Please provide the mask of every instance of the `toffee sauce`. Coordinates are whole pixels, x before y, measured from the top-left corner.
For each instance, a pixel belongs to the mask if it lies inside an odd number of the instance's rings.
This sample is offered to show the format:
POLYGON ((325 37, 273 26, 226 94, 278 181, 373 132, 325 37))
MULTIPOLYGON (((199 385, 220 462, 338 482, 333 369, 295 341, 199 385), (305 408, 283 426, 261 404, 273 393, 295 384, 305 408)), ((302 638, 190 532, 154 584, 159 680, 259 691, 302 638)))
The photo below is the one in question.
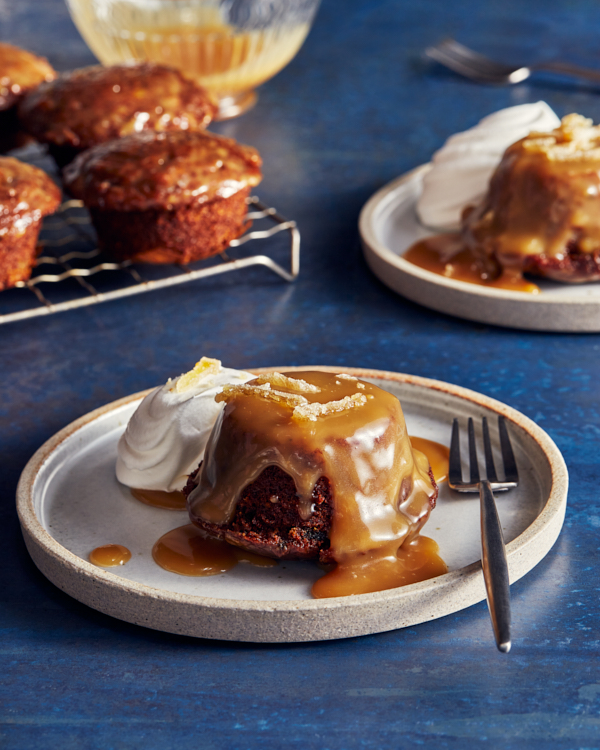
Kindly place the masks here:
POLYGON ((168 491, 153 490, 132 488, 131 493, 134 498, 143 503, 158 508, 173 510, 186 510, 186 497, 182 491, 166 492, 168 491))
POLYGON ((440 234, 420 241, 412 245, 403 255, 404 259, 423 269, 447 278, 487 287, 536 294, 540 294, 540 288, 535 284, 525 279, 518 267, 505 267, 497 278, 489 278, 481 269, 472 251, 461 243, 460 235, 454 234, 440 234))
POLYGON ((127 547, 117 544, 108 544, 95 548, 89 555, 89 559, 92 564, 101 567, 115 567, 126 564, 131 558, 131 552, 127 547))
POLYGON ((187 576, 211 576, 227 572, 241 562, 246 562, 259 567, 272 567, 278 564, 276 560, 244 551, 222 541, 210 538, 191 523, 165 533, 155 544, 152 551, 153 558, 158 565, 168 571, 187 576))
POLYGON ((413 449, 419 451, 425 455, 432 470, 435 480, 438 485, 447 479, 449 464, 449 448, 435 441, 424 438, 411 436, 410 439, 413 449))

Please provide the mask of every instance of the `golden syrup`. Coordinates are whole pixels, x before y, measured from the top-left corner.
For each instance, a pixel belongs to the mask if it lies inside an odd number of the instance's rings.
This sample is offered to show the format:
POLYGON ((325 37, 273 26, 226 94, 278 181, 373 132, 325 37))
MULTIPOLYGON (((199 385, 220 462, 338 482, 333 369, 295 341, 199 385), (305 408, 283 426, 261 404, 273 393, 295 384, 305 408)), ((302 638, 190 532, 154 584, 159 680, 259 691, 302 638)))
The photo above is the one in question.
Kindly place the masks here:
POLYGON ((89 559, 92 564, 101 567, 115 567, 126 564, 131 558, 131 553, 129 549, 122 545, 116 544, 108 544, 95 548, 89 555, 89 559))
POLYGON ((171 492, 132 488, 131 493, 134 498, 145 504, 155 507, 172 510, 186 510, 186 498, 183 492, 179 491, 171 492))

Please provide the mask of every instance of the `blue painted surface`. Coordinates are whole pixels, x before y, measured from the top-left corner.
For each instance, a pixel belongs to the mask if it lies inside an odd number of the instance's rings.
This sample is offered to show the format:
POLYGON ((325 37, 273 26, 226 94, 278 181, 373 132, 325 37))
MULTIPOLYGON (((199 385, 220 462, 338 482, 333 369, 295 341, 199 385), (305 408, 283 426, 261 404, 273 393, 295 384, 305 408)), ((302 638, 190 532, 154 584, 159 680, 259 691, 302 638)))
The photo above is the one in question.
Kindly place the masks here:
MULTIPOLYGON (((511 89, 474 85, 421 60, 423 47, 449 34, 482 50, 525 59, 560 57, 599 68, 600 5, 590 0, 515 0, 450 3, 440 0, 324 0, 313 30, 296 60, 261 90, 259 105, 240 119, 214 129, 260 148, 265 164, 260 196, 299 222, 303 240, 301 277, 290 287, 261 269, 0 328, 3 380, 0 485, 1 610, 0 748, 146 748, 379 748, 383 747, 583 749, 600 748, 600 704, 598 568, 600 513, 598 490, 600 336, 519 332, 462 321, 429 311, 395 296, 370 274, 361 256, 357 228, 358 211, 374 190, 427 159, 449 134, 469 126, 488 113, 511 104, 545 99, 562 115, 574 110, 600 120, 600 92, 543 77, 511 89), (189 368, 200 354, 214 355, 234 367, 309 364, 354 365, 409 372, 474 388, 518 408, 545 428, 563 452, 572 477, 565 528, 556 546, 535 570, 513 586, 514 646, 508 658, 494 650, 485 603, 417 628, 338 642, 277 646, 202 641, 153 632, 103 616, 65 596, 37 572, 24 547, 14 507, 15 484, 26 461, 42 443, 71 420, 114 399, 148 387, 189 368)), ((0 2, 0 36, 45 55, 61 70, 93 62, 60 0, 22 0, 18 3, 0 2)))

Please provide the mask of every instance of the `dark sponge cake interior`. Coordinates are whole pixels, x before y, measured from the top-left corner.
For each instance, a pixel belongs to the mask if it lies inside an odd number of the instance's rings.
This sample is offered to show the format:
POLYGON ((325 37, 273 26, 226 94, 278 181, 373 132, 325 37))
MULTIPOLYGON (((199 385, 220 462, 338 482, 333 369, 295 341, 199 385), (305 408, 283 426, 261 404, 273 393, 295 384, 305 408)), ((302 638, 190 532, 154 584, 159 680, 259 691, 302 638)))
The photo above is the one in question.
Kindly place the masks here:
MULTIPOLYGON (((213 536, 253 552, 274 558, 297 559, 319 559, 323 562, 331 562, 329 535, 332 515, 331 490, 329 480, 322 476, 316 483, 312 493, 313 509, 308 519, 301 518, 298 509, 299 500, 293 479, 278 466, 272 465, 264 469, 257 479, 245 487, 237 503, 235 512, 230 522, 222 526, 210 523, 195 517, 193 522, 213 536)), ((184 491, 187 496, 196 486, 197 470, 189 479, 184 491)))

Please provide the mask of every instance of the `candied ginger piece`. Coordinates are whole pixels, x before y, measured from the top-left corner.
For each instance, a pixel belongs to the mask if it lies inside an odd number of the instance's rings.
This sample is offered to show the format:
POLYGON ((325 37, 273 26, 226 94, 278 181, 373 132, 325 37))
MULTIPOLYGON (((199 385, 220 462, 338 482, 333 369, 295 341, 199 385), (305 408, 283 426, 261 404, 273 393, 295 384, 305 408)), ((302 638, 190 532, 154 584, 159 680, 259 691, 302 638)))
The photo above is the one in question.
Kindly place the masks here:
POLYGON ((287 388, 293 391, 316 393, 320 392, 320 388, 301 379, 291 378, 279 372, 274 372, 261 375, 257 377, 255 382, 258 384, 269 384, 272 386, 280 388, 287 388))
POLYGON ((294 394, 271 389, 269 382, 255 385, 246 384, 236 385, 225 385, 222 392, 215 396, 215 402, 228 402, 240 395, 251 395, 269 401, 281 404, 290 408, 308 403, 306 398, 300 394, 294 394))
POLYGON ((367 400, 364 394, 360 394, 356 393, 351 396, 347 396, 342 399, 335 401, 331 401, 324 404, 318 403, 306 403, 295 407, 293 413, 293 417, 298 420, 303 420, 316 421, 319 417, 341 412, 356 407, 366 404, 367 400))
POLYGON ((202 357, 200 361, 196 363, 193 369, 180 376, 176 381, 174 390, 178 393, 183 393, 193 388, 202 380, 210 376, 216 375, 219 371, 221 367, 221 363, 219 360, 206 357, 202 357))
POLYGON ((563 118, 559 127, 549 133, 532 133, 524 139, 523 144, 526 151, 545 154, 550 161, 573 161, 600 160, 600 126, 594 126, 592 120, 577 114, 570 114, 563 118))

